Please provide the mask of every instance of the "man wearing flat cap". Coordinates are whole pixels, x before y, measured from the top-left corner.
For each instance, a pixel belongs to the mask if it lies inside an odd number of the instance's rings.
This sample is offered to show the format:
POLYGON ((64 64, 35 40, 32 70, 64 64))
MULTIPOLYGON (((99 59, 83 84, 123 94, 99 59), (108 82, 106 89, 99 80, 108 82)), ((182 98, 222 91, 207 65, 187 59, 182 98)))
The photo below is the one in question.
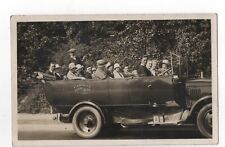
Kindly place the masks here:
POLYGON ((121 68, 119 64, 117 63, 114 64, 114 68, 113 75, 114 73, 114 78, 124 78, 124 75, 120 72, 121 68))
POLYGON ((107 63, 107 61, 103 59, 101 59, 97 61, 97 69, 94 76, 95 79, 99 79, 103 80, 109 78, 106 72, 106 67, 105 67, 107 63))

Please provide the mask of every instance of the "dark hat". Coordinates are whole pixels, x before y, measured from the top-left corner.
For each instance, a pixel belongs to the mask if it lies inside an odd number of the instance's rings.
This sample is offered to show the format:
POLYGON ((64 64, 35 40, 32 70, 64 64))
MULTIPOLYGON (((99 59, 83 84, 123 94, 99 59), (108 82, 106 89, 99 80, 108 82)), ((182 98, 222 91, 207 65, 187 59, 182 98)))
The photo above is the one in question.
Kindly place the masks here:
POLYGON ((70 53, 74 53, 76 50, 77 49, 72 48, 66 52, 70 53))
POLYGON ((98 67, 105 66, 107 63, 107 61, 103 59, 99 59, 101 60, 97 60, 97 65, 98 67))

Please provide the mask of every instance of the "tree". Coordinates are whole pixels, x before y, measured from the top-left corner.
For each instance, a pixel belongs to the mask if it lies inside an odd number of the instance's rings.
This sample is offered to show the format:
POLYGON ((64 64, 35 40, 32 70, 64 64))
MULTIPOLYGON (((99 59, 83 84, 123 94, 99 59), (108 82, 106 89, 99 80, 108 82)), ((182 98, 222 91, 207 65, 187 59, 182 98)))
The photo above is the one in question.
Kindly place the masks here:
MULTIPOLYGON (((133 69, 137 66, 142 55, 147 53, 152 58, 160 60, 165 59, 169 59, 169 53, 172 52, 176 53, 182 56, 182 59, 186 59, 191 68, 190 69, 190 74, 195 74, 197 70, 204 71, 207 75, 211 75, 211 33, 210 20, 153 20, 149 21, 145 20, 131 21, 125 21, 98 21, 64 22, 40 22, 18 23, 18 74, 26 77, 36 70, 46 70, 50 61, 54 60, 60 64, 66 66, 68 58, 66 51, 71 48, 76 48, 78 56, 82 56, 86 55, 89 59, 84 62, 89 66, 93 66, 97 59, 105 58, 114 62, 118 62, 124 65, 130 65, 133 69)), ((186 61, 182 63, 185 66, 186 61)))

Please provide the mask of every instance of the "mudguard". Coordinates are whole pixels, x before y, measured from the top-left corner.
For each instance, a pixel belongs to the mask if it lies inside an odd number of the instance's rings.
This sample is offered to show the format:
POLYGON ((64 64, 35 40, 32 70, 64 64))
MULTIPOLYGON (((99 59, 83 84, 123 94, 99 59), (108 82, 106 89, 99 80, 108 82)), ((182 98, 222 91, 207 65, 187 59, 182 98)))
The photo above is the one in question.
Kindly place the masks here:
POLYGON ((190 110, 189 117, 188 115, 188 120, 195 120, 190 118, 192 118, 196 115, 194 114, 199 111, 203 106, 207 104, 212 103, 212 96, 210 95, 206 96, 205 96, 196 101, 192 106, 190 110))

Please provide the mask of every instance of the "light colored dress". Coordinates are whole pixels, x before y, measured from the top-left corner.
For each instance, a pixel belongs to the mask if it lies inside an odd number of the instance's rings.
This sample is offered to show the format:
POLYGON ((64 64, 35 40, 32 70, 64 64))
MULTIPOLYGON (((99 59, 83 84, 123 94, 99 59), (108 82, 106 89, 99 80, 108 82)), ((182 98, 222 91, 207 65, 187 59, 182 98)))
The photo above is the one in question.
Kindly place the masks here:
POLYGON ((76 76, 73 72, 69 71, 67 74, 67 78, 70 80, 84 80, 85 78, 84 77, 80 77, 76 76))
POLYGON ((113 72, 115 80, 117 78, 124 78, 124 75, 122 73, 115 70, 113 72))

